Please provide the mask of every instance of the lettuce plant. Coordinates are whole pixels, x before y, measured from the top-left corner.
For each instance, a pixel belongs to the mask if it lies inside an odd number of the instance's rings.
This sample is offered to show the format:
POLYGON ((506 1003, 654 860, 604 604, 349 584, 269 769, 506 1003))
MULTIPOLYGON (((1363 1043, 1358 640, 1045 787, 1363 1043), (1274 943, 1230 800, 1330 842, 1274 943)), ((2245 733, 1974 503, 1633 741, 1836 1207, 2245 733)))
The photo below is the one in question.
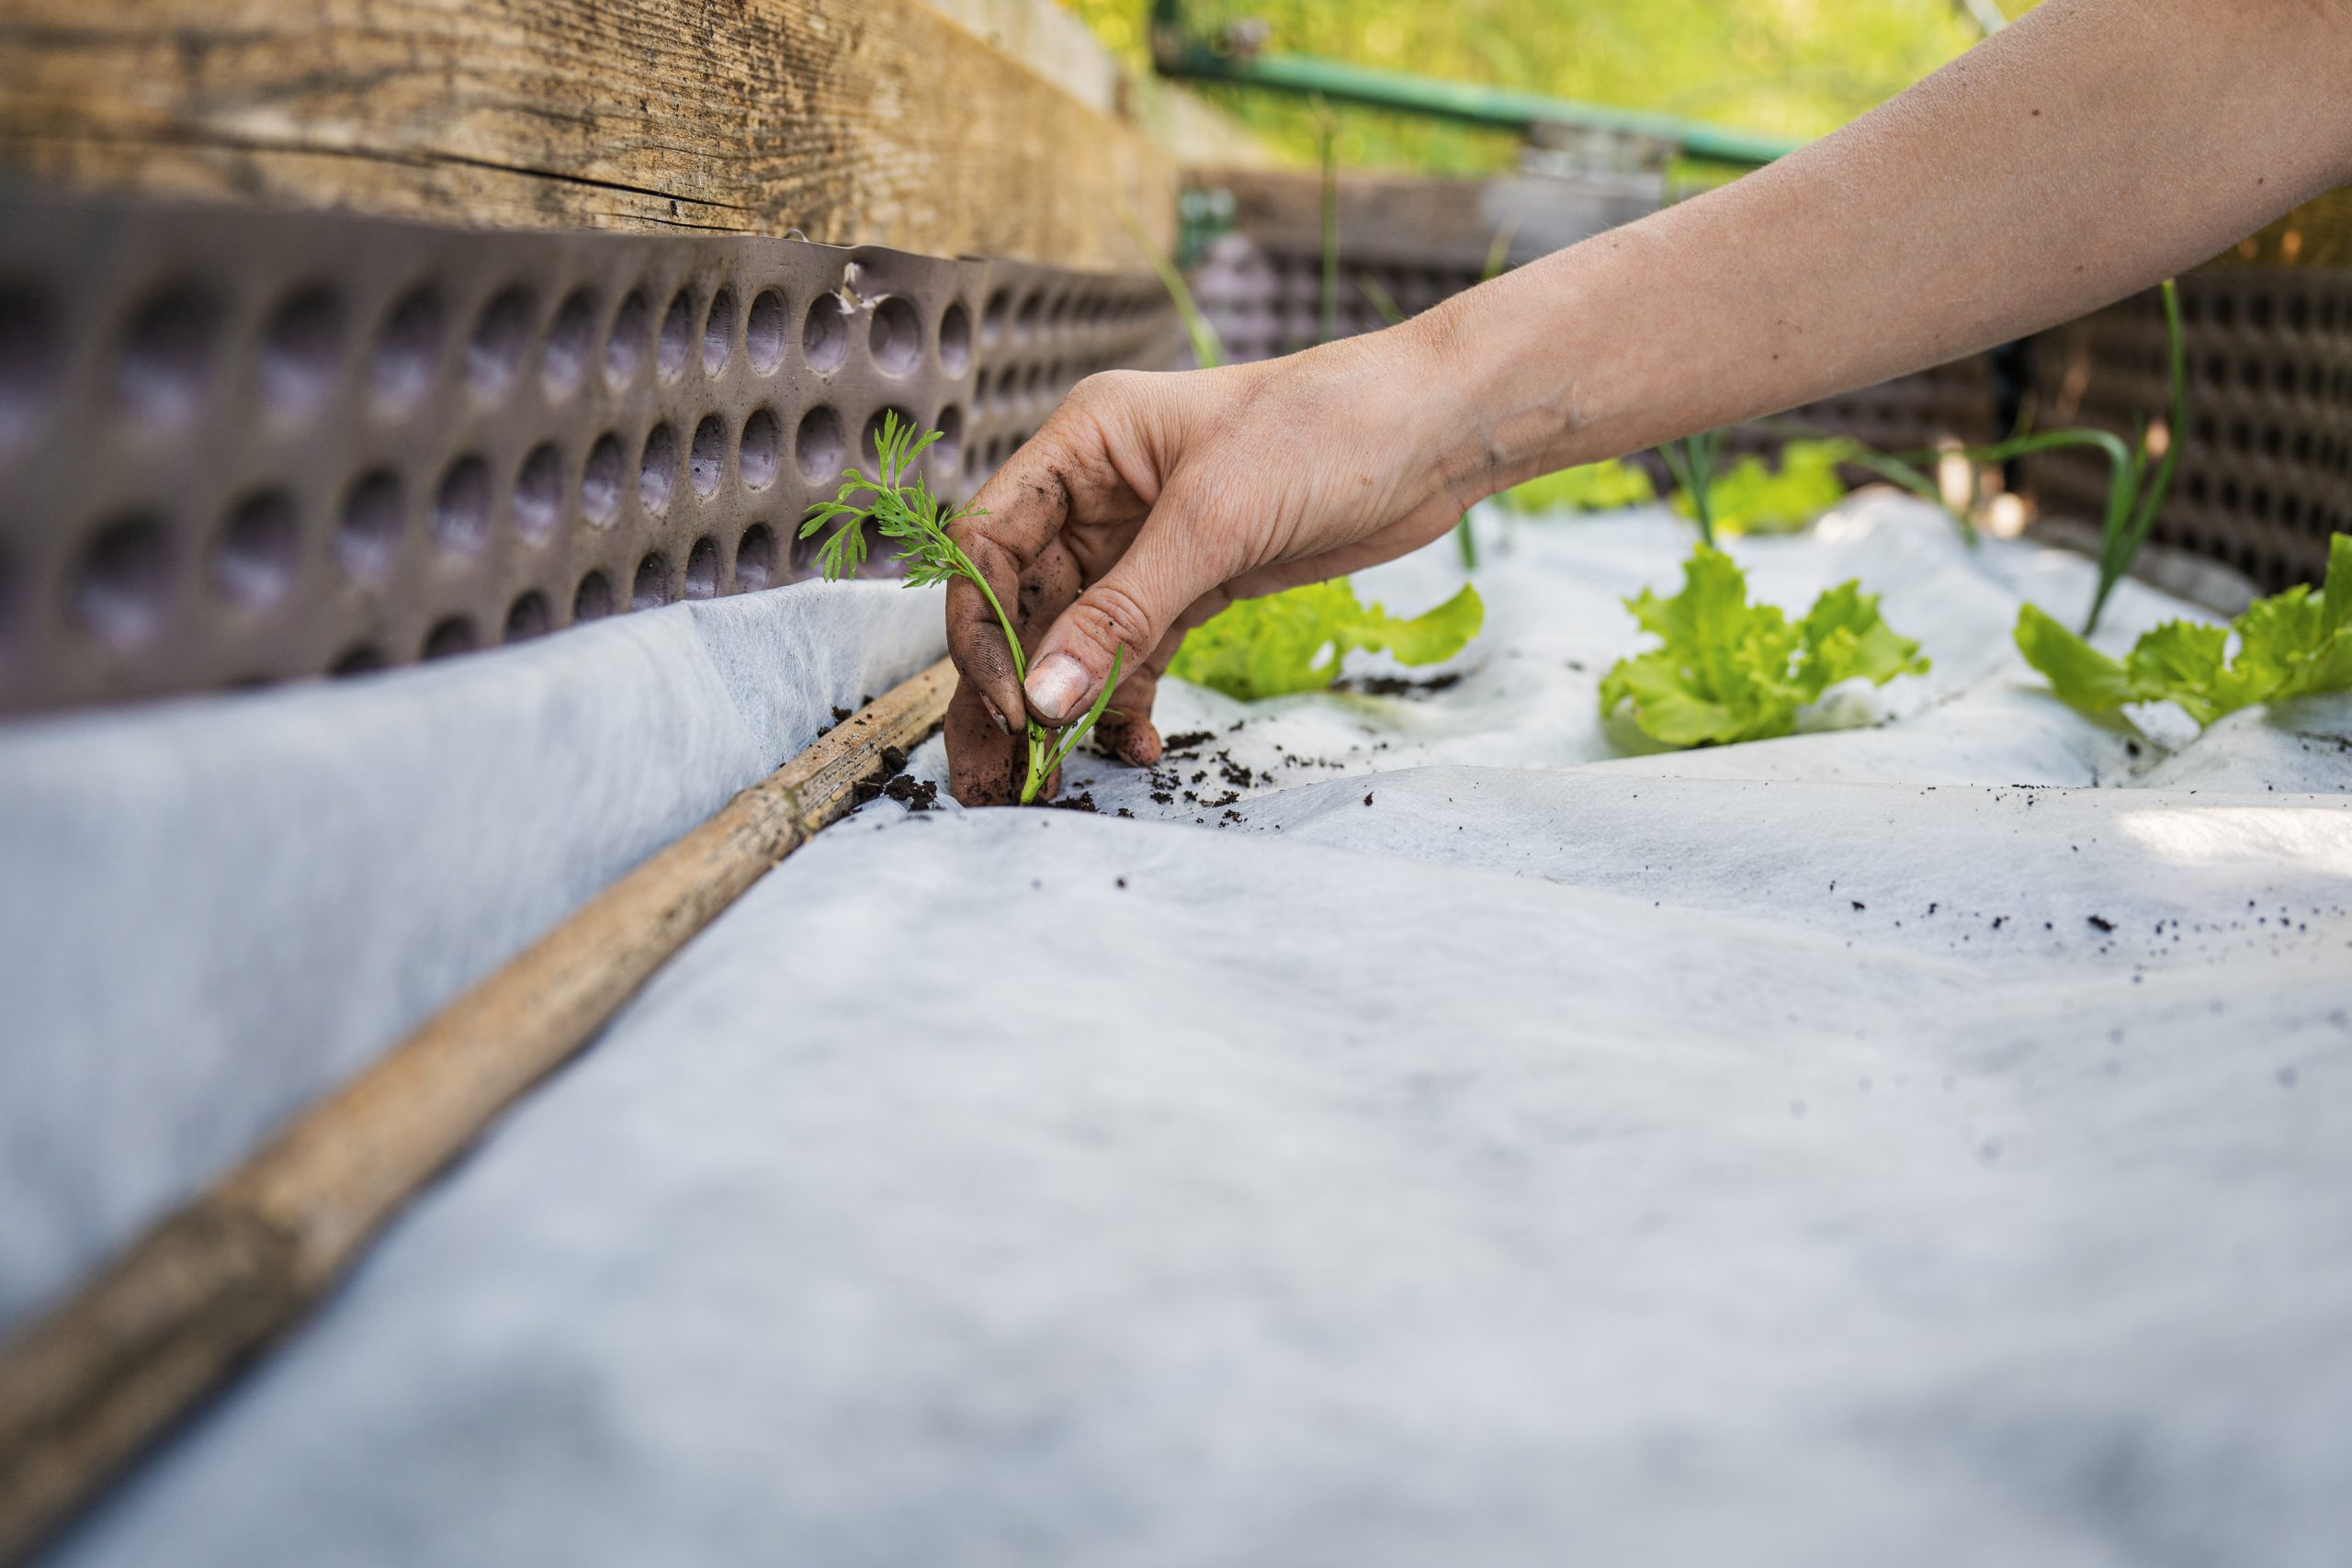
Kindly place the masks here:
POLYGON ((1363 605, 1346 579, 1305 585, 1264 597, 1238 601, 1185 637, 1169 672, 1248 702, 1329 687, 1337 677, 1345 656, 1351 649, 1384 649, 1411 667, 1439 662, 1454 656, 1476 636, 1483 625, 1483 604, 1474 587, 1466 585, 1453 597, 1422 615, 1408 619, 1390 616, 1379 604, 1363 605))
MULTIPOLYGON (((869 479, 860 468, 849 468, 834 501, 814 504, 799 533, 805 539, 832 524, 836 529, 820 547, 820 563, 827 581, 855 575, 868 548, 865 527, 869 521, 884 538, 898 541, 906 587, 943 584, 959 576, 977 586, 997 616, 1014 661, 1016 678, 1025 682, 1027 656, 1012 621, 986 579, 946 530, 961 518, 983 514, 973 509, 948 510, 917 470, 922 453, 943 434, 935 430, 917 439, 911 424, 901 424, 894 413, 887 413, 876 443, 877 476, 869 479)), ((1125 649, 1115 649, 1112 672, 1089 712, 1057 735, 1032 716, 1026 732, 1026 772, 1019 800, 1029 805, 1100 718, 1119 682, 1125 649)))
POLYGON ((2056 696, 2081 710, 2108 714, 2131 704, 2168 702, 2177 705, 2201 727, 2254 704, 2352 688, 2352 535, 2332 536, 2325 587, 2316 592, 2304 583, 2251 604, 2228 626, 2171 621, 2143 634, 2124 660, 2102 653, 2033 604, 2022 606, 2015 632, 2016 643, 2029 663, 2050 679, 2056 696), (2237 651, 2228 653, 2233 634, 2237 651))
POLYGON ((1659 638, 1659 647, 1621 660, 1605 674, 1599 692, 1604 717, 1629 705, 1634 724, 1653 739, 1681 748, 1766 739, 1792 733, 1797 711, 1842 681, 1860 676, 1880 686, 1902 674, 1925 672, 1930 666, 1916 641, 1900 637, 1882 618, 1875 595, 1863 594, 1853 580, 1822 593, 1803 620, 1792 623, 1777 606, 1749 604, 1744 574, 1730 558, 1702 542, 1686 565, 1683 591, 1668 600, 1647 590, 1625 604, 1644 630, 1659 638))
POLYGON ((1648 472, 1622 459, 1611 459, 1563 469, 1531 479, 1497 495, 1496 503, 1505 510, 1528 515, 1560 511, 1607 512, 1647 503, 1656 500, 1656 491, 1648 472))
MULTIPOLYGON (((1725 471, 1712 476, 1706 490, 1706 503, 1717 535, 1796 532, 1844 498, 1846 487, 1837 471, 1839 464, 1853 459, 1856 445, 1847 440, 1800 440, 1787 441, 1781 449, 1777 470, 1758 455, 1743 455, 1725 471)), ((1698 499, 1687 489, 1674 499, 1675 509, 1686 516, 1696 517, 1698 499)))

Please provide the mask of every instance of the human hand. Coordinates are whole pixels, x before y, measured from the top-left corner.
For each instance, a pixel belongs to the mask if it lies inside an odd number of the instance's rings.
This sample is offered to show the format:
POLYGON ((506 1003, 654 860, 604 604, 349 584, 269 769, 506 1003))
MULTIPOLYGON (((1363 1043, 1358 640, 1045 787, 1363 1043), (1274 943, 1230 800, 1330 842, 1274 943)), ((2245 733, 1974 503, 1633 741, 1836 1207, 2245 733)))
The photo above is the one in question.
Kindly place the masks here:
POLYGON ((1442 389, 1429 333, 1402 327, 1272 362, 1182 373, 1111 372, 1085 379, 974 498, 978 509, 950 530, 1009 611, 1029 656, 1025 691, 988 597, 967 581, 949 584, 946 612, 949 648, 962 677, 946 721, 952 793, 967 806, 1012 800, 1022 781, 1028 716, 1057 727, 1085 714, 1123 649, 1121 681, 1094 732, 1101 747, 1133 766, 1158 761, 1161 742, 1150 716, 1158 682, 1185 633, 1232 602, 1353 570, 1418 548, 1453 525, 1467 502, 1486 492, 1481 464, 1453 461, 1474 423, 1442 389))

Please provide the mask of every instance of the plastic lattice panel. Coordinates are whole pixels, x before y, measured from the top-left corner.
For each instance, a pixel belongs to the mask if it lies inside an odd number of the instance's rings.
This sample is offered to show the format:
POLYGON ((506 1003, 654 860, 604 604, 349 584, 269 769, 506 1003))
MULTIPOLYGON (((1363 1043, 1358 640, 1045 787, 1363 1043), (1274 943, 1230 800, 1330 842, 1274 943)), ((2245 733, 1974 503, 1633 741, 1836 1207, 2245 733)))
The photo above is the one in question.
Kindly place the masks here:
MULTIPOLYGON (((2244 267, 2197 271, 2178 279, 2189 381, 2188 424, 2173 489, 2151 532, 2153 540, 2233 566, 2268 592, 2323 576, 2330 532, 2352 532, 2352 271, 2336 268, 2244 267)), ((2151 291, 2044 334, 2031 344, 2031 377, 2040 425, 2090 423, 2129 437, 2142 422, 2162 417, 2168 404, 2165 333, 2159 298, 2151 291)), ((2027 486, 2042 510, 2096 521, 2103 513, 2109 466, 2093 453, 2051 453, 2022 464, 2027 486)))
MULTIPOLYGON (((1320 251, 1280 246, 1238 234, 1226 234, 1213 243, 1191 280, 1201 307, 1237 363, 1267 358, 1309 348, 1322 340, 1320 251)), ((1987 441, 2002 433, 2003 382, 1993 355, 1980 355, 1797 409, 1788 415, 1895 451, 1933 446, 1945 440, 1987 441)), ((1396 316, 1411 316, 1480 282, 1481 267, 1438 259, 1426 265, 1395 258, 1396 236, 1388 235, 1385 254, 1353 254, 1342 244, 1334 313, 1338 337, 1379 330, 1396 316)), ((1758 434, 1736 442, 1743 447, 1767 448, 1778 442, 1758 434)))
MULTIPOLYGON (((1235 363, 1256 361, 1300 351, 1322 342, 1322 265, 1319 251, 1279 248, 1234 233, 1215 240, 1191 280, 1196 299, 1235 363)), ((1389 323, 1391 310, 1408 318, 1479 282, 1478 267, 1364 259, 1341 253, 1336 304, 1337 337, 1377 331, 1389 323)))
POLYGON ((1085 373, 1166 360, 1182 334, 1154 280, 754 237, 480 231, 341 215, 189 207, 20 192, 0 196, 0 712, 47 708, 394 665, 510 641, 627 610, 770 586, 809 572, 797 525, 890 412, 944 434, 929 462, 935 488, 968 493, 1085 373))

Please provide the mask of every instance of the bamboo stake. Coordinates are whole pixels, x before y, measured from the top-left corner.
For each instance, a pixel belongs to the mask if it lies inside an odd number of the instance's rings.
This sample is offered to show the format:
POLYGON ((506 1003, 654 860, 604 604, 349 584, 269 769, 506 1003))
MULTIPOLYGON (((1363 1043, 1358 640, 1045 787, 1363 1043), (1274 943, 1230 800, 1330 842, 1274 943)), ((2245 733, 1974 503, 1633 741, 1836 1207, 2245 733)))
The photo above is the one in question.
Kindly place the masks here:
POLYGON ((351 1265, 395 1212, 519 1096, 581 1049, 661 965, 775 865, 843 812, 888 745, 910 750, 941 724, 955 679, 944 659, 861 710, 685 836, 628 874, 349 1082, 320 1100, 0 1350, 0 1562, 17 1561, 162 1430, 300 1317, 351 1265))

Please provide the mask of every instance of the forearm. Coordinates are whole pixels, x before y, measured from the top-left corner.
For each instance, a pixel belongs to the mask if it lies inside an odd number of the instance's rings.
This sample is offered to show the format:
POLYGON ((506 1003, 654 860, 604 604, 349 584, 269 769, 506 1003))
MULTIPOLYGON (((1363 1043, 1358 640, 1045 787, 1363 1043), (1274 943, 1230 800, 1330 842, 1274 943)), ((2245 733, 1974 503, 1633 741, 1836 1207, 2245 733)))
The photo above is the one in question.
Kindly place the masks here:
POLYGON ((1733 185, 1516 270, 1420 318, 1413 351, 1435 367, 1424 395, 1455 409, 1430 427, 1476 433, 1435 456, 1454 492, 1483 495, 1536 473, 1777 411, 1978 350, 2095 308, 2213 254, 2293 205, 2352 175, 2352 0, 2050 0, 2028 17, 1854 125, 1733 185))

